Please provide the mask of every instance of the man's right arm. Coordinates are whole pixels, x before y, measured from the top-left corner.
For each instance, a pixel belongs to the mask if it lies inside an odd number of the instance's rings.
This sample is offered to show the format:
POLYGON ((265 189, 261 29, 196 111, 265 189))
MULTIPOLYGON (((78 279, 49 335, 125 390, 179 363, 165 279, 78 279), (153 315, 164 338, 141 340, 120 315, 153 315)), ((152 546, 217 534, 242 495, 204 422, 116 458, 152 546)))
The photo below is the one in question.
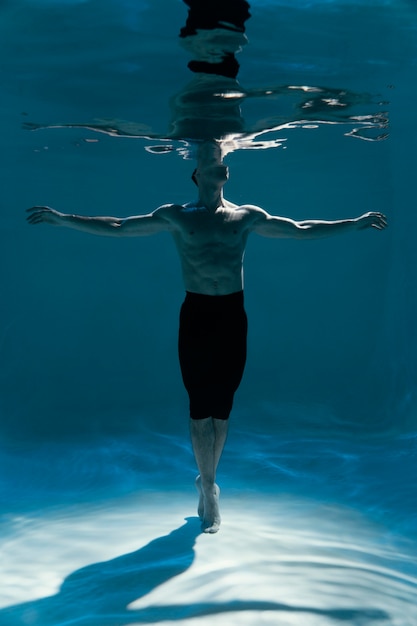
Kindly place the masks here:
POLYGON ((92 234, 106 236, 145 236, 172 230, 171 224, 168 218, 169 210, 173 205, 164 205, 157 209, 152 213, 124 218, 99 216, 95 217, 61 213, 47 206, 36 206, 27 210, 28 215, 27 220, 30 224, 46 223, 82 231, 92 234))

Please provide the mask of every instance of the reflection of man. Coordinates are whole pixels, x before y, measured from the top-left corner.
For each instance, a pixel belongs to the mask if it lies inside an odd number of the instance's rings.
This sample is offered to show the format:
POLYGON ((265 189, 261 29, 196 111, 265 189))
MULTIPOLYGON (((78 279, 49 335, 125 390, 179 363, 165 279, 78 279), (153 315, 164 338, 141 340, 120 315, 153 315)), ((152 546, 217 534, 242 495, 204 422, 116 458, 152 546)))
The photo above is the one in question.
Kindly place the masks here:
POLYGON ((200 493, 199 512, 205 532, 213 533, 218 531, 220 523, 219 502, 219 489, 215 482, 217 466, 225 443, 233 397, 242 377, 246 355, 246 317, 243 305, 243 256, 248 235, 252 232, 268 237, 281 238, 316 238, 373 227, 381 231, 386 225, 386 218, 380 213, 371 212, 354 219, 331 221, 314 220, 297 222, 290 219, 271 215, 260 208, 252 205, 237 206, 223 198, 223 187, 228 178, 228 168, 224 165, 219 144, 213 141, 203 143, 199 148, 197 168, 192 176, 198 187, 198 200, 181 206, 172 204, 163 205, 150 214, 123 218, 109 217, 88 217, 64 214, 47 207, 34 207, 29 210, 28 220, 32 225, 43 222, 101 235, 126 236, 143 236, 165 231, 172 232, 181 262, 184 282, 187 295, 181 311, 179 339, 179 353, 183 379, 189 395, 191 439, 199 472, 196 483, 200 493))

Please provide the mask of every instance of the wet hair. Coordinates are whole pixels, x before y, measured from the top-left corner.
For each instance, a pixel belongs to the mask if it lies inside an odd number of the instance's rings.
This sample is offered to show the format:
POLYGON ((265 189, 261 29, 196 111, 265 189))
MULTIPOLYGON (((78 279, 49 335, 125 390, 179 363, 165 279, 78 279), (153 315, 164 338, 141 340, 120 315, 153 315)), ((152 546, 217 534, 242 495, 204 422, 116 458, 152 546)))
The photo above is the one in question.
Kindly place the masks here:
POLYGON ((191 176, 192 181, 198 186, 198 184, 196 176, 197 168, 195 168, 191 176))

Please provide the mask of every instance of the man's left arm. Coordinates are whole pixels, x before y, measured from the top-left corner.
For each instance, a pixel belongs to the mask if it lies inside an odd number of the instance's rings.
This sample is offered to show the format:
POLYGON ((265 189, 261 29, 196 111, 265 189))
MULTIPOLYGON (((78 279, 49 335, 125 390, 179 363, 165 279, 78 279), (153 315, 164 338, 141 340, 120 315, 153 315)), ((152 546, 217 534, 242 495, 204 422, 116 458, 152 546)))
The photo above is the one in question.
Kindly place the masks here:
POLYGON ((387 220, 384 214, 377 212, 368 212, 356 218, 330 221, 324 220, 310 220, 296 221, 291 219, 271 215, 261 209, 257 209, 252 225, 252 231, 267 237, 308 239, 321 238, 363 229, 372 228, 379 230, 383 230, 387 225, 387 220))

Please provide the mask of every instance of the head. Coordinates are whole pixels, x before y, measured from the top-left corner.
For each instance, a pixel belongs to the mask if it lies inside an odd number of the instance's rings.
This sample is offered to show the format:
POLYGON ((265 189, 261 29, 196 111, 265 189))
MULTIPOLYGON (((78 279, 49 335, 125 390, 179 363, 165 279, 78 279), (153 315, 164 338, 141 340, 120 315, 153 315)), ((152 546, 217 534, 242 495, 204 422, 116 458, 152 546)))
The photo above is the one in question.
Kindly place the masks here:
POLYGON ((204 185, 217 186, 223 186, 227 181, 229 177, 229 168, 223 163, 209 166, 195 168, 191 176, 192 181, 200 188, 204 185))
POLYGON ((223 162, 221 146, 217 141, 213 140, 202 143, 199 148, 197 155, 197 166, 194 170, 191 177, 194 183, 200 187, 202 184, 219 185, 223 186, 227 182, 229 175, 228 167, 223 162))

